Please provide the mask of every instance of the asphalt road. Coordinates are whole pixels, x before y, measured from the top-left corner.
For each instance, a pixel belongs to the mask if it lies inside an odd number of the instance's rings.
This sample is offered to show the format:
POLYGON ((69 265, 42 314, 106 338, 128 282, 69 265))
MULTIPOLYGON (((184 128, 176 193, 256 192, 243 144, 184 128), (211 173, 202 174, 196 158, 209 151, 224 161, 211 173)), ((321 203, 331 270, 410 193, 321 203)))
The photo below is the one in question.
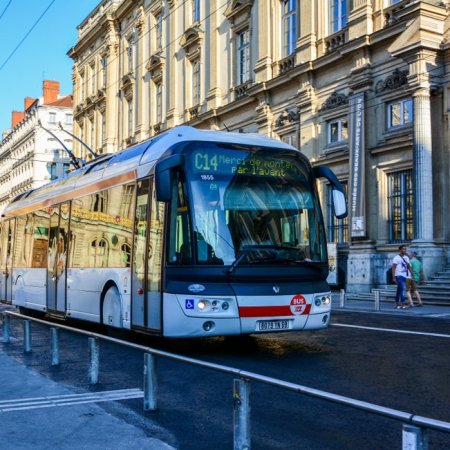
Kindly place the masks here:
MULTIPOLYGON (((250 371, 380 405, 450 422, 450 375, 449 338, 418 333, 450 334, 450 320, 432 318, 351 313, 338 311, 333 313, 333 325, 327 330, 312 332, 284 333, 235 338, 219 338, 169 341, 133 335, 135 341, 173 352, 250 371), (362 328, 367 327, 416 332, 412 334, 362 328), (360 328, 352 328, 341 325, 352 325, 360 328)), ((251 382, 251 424, 253 449, 401 449, 401 423, 396 421, 258 383, 251 382)), ((161 358, 158 362, 158 412, 142 412, 142 400, 129 400, 121 402, 124 407, 119 410, 110 403, 99 404, 112 414, 141 427, 145 427, 145 418, 150 418, 162 428, 170 431, 169 445, 179 449, 231 449, 233 428, 232 376, 161 358)), ((87 338, 64 332, 60 334, 61 367, 51 367, 49 363, 49 330, 33 323, 33 353, 25 356, 19 343, 22 335, 20 322, 12 320, 12 333, 20 339, 3 349, 6 354, 58 382, 79 390, 103 391, 117 389, 142 387, 143 356, 139 352, 105 343, 101 343, 100 383, 94 387, 87 386, 87 338)), ((450 449, 450 434, 429 431, 429 449, 450 449)))

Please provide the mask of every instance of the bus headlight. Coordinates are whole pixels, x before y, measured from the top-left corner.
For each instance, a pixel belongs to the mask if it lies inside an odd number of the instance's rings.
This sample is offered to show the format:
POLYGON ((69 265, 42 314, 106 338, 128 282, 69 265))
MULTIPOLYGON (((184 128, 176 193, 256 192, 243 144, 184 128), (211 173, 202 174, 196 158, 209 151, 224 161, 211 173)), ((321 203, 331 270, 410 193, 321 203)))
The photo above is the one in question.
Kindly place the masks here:
POLYGON ((320 307, 322 303, 322 302, 321 298, 317 297, 316 296, 314 303, 315 301, 315 305, 318 307, 320 307))
POLYGON ((203 299, 198 301, 197 306, 200 311, 207 311, 210 307, 210 302, 207 300, 206 300, 203 299))
POLYGON ((331 299, 329 295, 327 295, 322 297, 322 304, 328 306, 326 305, 330 305, 331 301, 331 299))
POLYGON ((222 309, 225 310, 225 311, 229 309, 229 303, 225 301, 222 304, 222 309))

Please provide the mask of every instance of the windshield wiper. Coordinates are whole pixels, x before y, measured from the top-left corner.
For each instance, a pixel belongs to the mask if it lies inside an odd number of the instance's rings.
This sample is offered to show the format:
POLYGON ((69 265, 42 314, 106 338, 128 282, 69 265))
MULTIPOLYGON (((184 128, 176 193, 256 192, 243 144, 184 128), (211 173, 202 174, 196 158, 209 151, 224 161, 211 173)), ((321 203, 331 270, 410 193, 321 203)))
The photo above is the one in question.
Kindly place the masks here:
MULTIPOLYGON (((227 270, 227 273, 232 273, 235 269, 248 255, 251 251, 270 250, 293 250, 298 248, 294 246, 289 244, 281 244, 277 245, 271 244, 263 244, 259 245, 249 245, 243 246, 242 251, 238 258, 234 261, 227 270)), ((300 260, 293 259, 289 261, 296 264, 309 265, 317 268, 321 268, 321 263, 317 261, 314 261, 308 258, 304 258, 306 259, 300 260)), ((263 258, 258 261, 255 261, 255 263, 263 263, 269 260, 275 260, 278 258, 274 257, 275 258, 263 258)))
POLYGON ((227 271, 227 273, 232 273, 235 269, 244 259, 248 254, 250 251, 255 250, 268 249, 266 248, 272 249, 277 246, 267 245, 247 245, 243 246, 242 251, 238 258, 236 258, 230 266, 227 271))

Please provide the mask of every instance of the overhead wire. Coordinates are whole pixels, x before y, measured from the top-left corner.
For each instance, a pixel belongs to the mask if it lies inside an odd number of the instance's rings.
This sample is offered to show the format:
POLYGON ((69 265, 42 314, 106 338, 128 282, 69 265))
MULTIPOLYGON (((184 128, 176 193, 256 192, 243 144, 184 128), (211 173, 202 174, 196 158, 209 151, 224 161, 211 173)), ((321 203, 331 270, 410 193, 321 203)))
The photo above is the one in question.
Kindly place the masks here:
POLYGON ((12 0, 9 0, 7 4, 4 8, 2 12, 0 14, 0 21, 6 12, 8 8, 12 2, 12 0))
POLYGON ((57 0, 51 0, 50 4, 45 9, 31 27, 26 33, 16 46, 11 52, 4 62, 0 65, 0 72, 14 55, 28 37, 34 29, 46 14, 50 8, 55 2, 57 0))

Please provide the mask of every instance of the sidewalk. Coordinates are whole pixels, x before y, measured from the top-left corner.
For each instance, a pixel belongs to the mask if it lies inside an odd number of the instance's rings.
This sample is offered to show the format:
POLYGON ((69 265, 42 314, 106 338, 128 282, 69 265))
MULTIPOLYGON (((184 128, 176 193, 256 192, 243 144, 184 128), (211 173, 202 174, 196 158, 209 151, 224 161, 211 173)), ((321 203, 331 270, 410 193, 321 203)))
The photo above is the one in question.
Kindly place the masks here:
POLYGON ((387 314, 407 316, 420 316, 434 318, 443 318, 450 319, 450 306, 445 306, 425 305, 422 307, 413 307, 405 309, 394 309, 394 301, 380 301, 380 307, 379 312, 375 310, 375 301, 357 300, 347 300, 342 308, 340 304, 340 292, 332 292, 332 310, 336 310, 354 312, 365 312, 377 314, 387 314))
MULTIPOLYGON (((128 409, 117 402, 106 402, 108 407, 114 414, 108 412, 96 403, 78 404, 82 401, 90 401, 86 397, 86 392, 76 392, 64 385, 55 382, 15 361, 12 357, 6 354, 6 345, 0 341, 0 372, 1 376, 0 389, 0 446, 2 450, 33 450, 54 448, 60 450, 102 450, 106 449, 117 450, 134 450, 138 448, 146 449, 167 450, 175 448, 152 436, 167 436, 167 440, 173 441, 169 433, 157 426, 148 418, 144 421, 128 409), (39 398, 39 402, 30 400, 39 398)), ((0 313, 9 308, 5 305, 0 305, 0 313)), ((87 392, 93 395, 99 394, 87 392)))

